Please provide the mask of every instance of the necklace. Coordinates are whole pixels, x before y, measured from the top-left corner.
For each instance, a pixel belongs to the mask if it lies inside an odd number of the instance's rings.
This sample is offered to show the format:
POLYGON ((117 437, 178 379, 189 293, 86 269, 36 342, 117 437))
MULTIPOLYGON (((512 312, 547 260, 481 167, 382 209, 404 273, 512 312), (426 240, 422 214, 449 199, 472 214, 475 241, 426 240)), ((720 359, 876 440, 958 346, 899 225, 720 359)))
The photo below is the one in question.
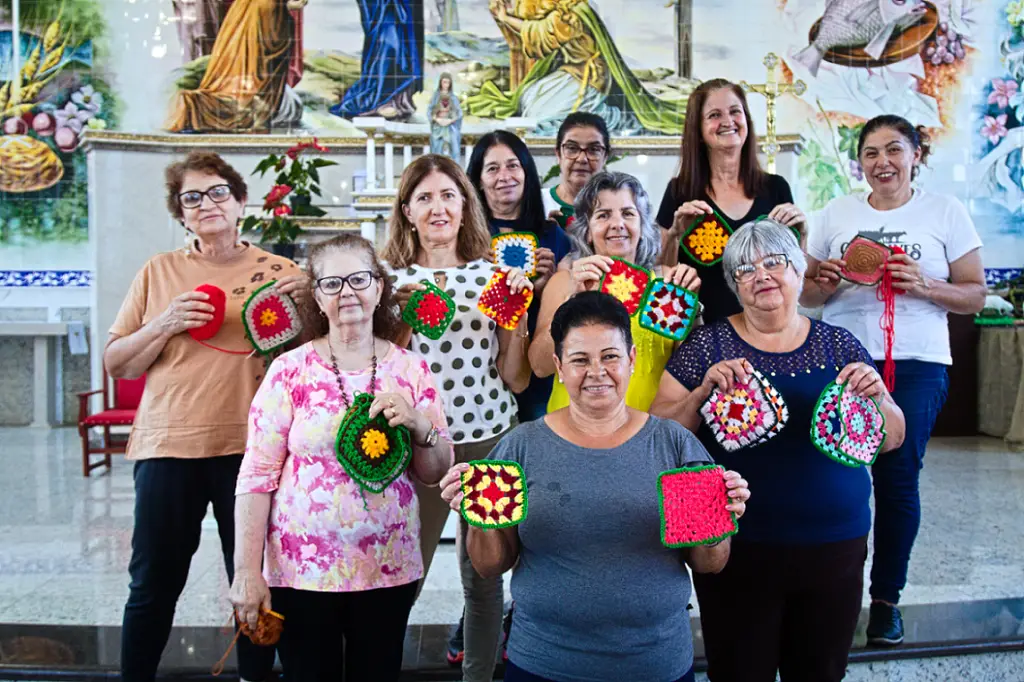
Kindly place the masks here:
MULTIPOLYGON (((335 375, 342 401, 345 405, 346 413, 351 409, 352 405, 346 394, 343 382, 330 339, 329 334, 326 339, 327 341, 332 370, 335 375)), ((371 361, 371 376, 369 386, 368 395, 372 398, 375 393, 375 389, 377 365, 377 358, 375 350, 375 340, 374 343, 374 349, 371 361)), ((353 390, 353 400, 356 394, 353 390)))

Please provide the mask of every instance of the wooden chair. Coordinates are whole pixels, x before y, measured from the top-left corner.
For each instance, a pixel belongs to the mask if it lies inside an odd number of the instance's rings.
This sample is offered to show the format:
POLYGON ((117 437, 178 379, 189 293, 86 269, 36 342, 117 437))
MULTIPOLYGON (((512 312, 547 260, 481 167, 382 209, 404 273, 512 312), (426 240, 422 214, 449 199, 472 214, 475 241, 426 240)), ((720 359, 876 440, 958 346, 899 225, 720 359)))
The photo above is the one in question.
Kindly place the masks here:
POLYGON ((77 394, 79 401, 79 432, 82 439, 83 476, 88 477, 92 469, 104 466, 111 469, 111 454, 122 454, 126 452, 127 442, 116 442, 112 439, 111 426, 132 426, 145 386, 145 376, 135 379, 116 379, 111 382, 104 368, 103 375, 103 388, 77 394), (103 428, 103 436, 100 447, 93 447, 89 441, 89 433, 92 428, 103 428), (102 393, 102 410, 94 414, 89 413, 89 397, 102 393), (102 459, 96 462, 91 461, 91 455, 103 455, 102 459))

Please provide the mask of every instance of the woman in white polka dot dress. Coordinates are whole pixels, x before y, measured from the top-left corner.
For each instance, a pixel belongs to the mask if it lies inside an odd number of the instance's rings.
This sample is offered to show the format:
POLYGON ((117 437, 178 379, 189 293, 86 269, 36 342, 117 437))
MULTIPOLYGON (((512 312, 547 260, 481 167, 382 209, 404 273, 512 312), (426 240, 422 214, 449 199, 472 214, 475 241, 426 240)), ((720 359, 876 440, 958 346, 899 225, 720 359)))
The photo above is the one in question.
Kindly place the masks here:
MULTIPOLYGON (((478 297, 496 268, 490 261, 490 236, 478 195, 462 169, 451 159, 438 155, 423 155, 403 172, 390 221, 388 242, 381 256, 390 266, 400 305, 404 306, 423 280, 434 283, 454 300, 458 309, 450 326, 436 341, 409 329, 410 348, 425 355, 439 385, 457 462, 485 459, 498 440, 516 424, 516 403, 513 394, 525 390, 531 375, 528 354, 527 314, 522 317, 515 331, 503 330, 477 309, 478 297)), ((463 678, 466 682, 491 681, 501 628, 503 590, 501 577, 483 580, 473 568, 465 550, 465 523, 460 520, 458 551, 461 575, 467 599, 465 612, 463 678)), ((422 550, 425 576, 450 510, 436 489, 419 488, 422 550)), ((523 272, 514 269, 508 274, 511 289, 533 288, 523 272)))

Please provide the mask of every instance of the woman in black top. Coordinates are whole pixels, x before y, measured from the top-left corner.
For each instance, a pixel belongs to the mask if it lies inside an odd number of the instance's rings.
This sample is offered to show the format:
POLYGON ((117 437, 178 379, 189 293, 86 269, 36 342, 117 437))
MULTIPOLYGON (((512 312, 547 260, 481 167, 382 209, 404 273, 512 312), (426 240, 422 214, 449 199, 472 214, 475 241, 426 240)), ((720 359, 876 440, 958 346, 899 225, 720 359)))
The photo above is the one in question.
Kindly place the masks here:
MULTIPOLYGON (((689 255, 680 247, 675 246, 699 216, 716 212, 735 230, 751 220, 766 215, 799 232, 803 244, 806 217, 794 204, 790 187, 784 178, 764 172, 759 165, 753 123, 743 89, 724 79, 713 79, 700 85, 689 98, 681 148, 680 175, 669 182, 657 215, 657 222, 663 229, 662 257, 664 266, 674 265, 689 255)), ((739 304, 728 288, 720 259, 716 257, 711 265, 697 263, 702 283, 700 299, 704 305, 703 321, 708 324, 740 312, 739 304)))

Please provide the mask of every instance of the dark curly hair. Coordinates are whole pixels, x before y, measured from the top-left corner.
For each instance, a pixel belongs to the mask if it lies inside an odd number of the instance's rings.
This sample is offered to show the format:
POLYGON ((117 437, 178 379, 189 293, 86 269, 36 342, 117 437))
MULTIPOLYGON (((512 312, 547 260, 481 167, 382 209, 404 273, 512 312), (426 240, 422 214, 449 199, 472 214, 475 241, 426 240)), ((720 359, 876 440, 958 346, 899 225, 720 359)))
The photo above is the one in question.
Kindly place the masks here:
MULTIPOLYGON (((890 114, 884 114, 875 117, 866 122, 858 138, 857 151, 858 159, 861 155, 866 139, 871 133, 884 128, 892 129, 902 136, 911 145, 913 149, 921 151, 920 164, 925 166, 931 151, 930 139, 925 127, 921 125, 915 126, 905 118, 890 114)), ((912 179, 917 177, 919 169, 915 164, 912 173, 912 179)))
POLYGON ((185 176, 188 172, 196 172, 209 175, 220 176, 230 188, 233 197, 240 203, 244 203, 247 196, 247 185, 240 173, 215 152, 190 152, 184 160, 172 163, 165 170, 166 201, 168 210, 175 220, 183 221, 183 212, 179 200, 185 176))
POLYGON ((301 298, 299 305, 307 341, 327 334, 329 330, 329 321, 321 312, 314 297, 317 278, 324 276, 320 269, 325 256, 333 251, 358 251, 366 258, 371 270, 377 278, 382 291, 379 305, 373 315, 373 332, 375 336, 393 342, 398 342, 401 331, 397 303, 394 296, 394 290, 387 272, 378 258, 372 243, 359 235, 352 233, 344 233, 316 244, 308 252, 307 271, 310 289, 309 295, 301 298))

